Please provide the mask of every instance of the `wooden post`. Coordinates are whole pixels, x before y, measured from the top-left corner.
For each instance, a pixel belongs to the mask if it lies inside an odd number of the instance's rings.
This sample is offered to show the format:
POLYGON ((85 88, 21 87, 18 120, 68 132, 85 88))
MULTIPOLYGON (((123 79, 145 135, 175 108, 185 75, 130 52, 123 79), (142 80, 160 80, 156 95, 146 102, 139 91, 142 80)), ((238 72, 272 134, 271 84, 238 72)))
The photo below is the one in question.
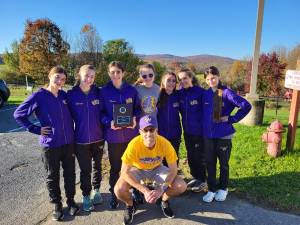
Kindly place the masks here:
MULTIPOLYGON (((299 110, 300 104, 300 91, 298 90, 293 90, 293 92, 290 110, 289 121, 288 128, 287 141, 286 146, 288 150, 292 150, 294 146, 296 133, 298 117, 299 110)), ((296 70, 300 70, 300 60, 297 60, 297 65, 296 70)))

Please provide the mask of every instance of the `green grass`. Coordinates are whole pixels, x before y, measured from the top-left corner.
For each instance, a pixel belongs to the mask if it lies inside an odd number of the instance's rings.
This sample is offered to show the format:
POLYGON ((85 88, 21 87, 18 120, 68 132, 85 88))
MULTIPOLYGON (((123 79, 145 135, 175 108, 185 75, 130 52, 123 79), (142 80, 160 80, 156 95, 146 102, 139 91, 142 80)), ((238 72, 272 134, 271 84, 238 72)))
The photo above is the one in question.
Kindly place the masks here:
MULTIPOLYGON (((31 96, 31 92, 30 92, 26 90, 26 86, 15 86, 9 85, 9 86, 11 93, 10 98, 9 96, 8 103, 11 104, 19 104, 23 102, 30 94, 31 96)), ((36 88, 35 87, 33 91, 35 91, 38 89, 36 88)))
MULTIPOLYGON (((300 214, 300 129, 298 128, 294 150, 289 152, 285 150, 286 140, 286 131, 282 142, 282 155, 275 159, 267 155, 266 150, 266 144, 261 141, 261 137, 270 123, 276 118, 275 110, 265 109, 264 123, 262 126, 250 127, 239 124, 235 124, 236 133, 233 139, 233 145, 230 162, 230 183, 229 187, 230 191, 235 193, 239 197, 247 199, 251 202, 277 210, 300 214)), ((180 151, 180 156, 183 160, 181 166, 184 173, 188 175, 188 168, 186 160, 186 150, 183 142, 180 151)), ((281 108, 278 112, 277 118, 287 126, 289 113, 287 108, 281 108)), ((298 119, 298 127, 300 123, 298 119)))

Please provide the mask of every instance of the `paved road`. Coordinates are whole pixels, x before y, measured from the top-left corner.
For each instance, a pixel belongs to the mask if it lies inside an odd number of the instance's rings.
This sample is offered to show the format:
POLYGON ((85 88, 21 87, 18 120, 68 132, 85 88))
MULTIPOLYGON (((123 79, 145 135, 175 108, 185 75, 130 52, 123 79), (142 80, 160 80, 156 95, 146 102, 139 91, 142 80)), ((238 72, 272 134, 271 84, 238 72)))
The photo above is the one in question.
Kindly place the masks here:
MULTIPOLYGON (((10 225, 20 224, 24 225, 41 224, 63 224, 51 221, 51 207, 47 200, 47 194, 44 184, 44 171, 42 165, 40 154, 40 149, 37 144, 37 136, 24 132, 17 132, 13 133, 0 133, 0 161, 0 224, 10 225)), ((221 203, 214 202, 211 204, 204 204, 201 200, 202 194, 187 193, 181 197, 171 201, 174 210, 177 218, 171 219, 164 218, 159 208, 155 205, 142 205, 138 211, 134 218, 134 224, 161 224, 165 225, 172 224, 202 224, 221 225, 225 224, 274 225, 281 224, 300 225, 300 217, 271 211, 258 207, 236 198, 231 193, 227 202, 221 203)), ((81 212, 78 216, 74 218, 66 217, 67 224, 83 224, 87 225, 94 224, 122 224, 123 205, 117 210, 112 211, 108 209, 108 203, 109 197, 107 183, 106 179, 101 187, 104 194, 104 204, 97 207, 95 211, 89 214, 81 212)), ((78 202, 82 201, 78 183, 76 198, 78 202)))
MULTIPOLYGON (((17 124, 13 117, 13 114, 15 110, 17 107, 17 105, 10 105, 6 104, 4 107, 0 108, 0 133, 4 133, 15 132, 24 131, 25 129, 17 124)), ((30 118, 33 123, 38 124, 39 124, 33 115, 30 118)))

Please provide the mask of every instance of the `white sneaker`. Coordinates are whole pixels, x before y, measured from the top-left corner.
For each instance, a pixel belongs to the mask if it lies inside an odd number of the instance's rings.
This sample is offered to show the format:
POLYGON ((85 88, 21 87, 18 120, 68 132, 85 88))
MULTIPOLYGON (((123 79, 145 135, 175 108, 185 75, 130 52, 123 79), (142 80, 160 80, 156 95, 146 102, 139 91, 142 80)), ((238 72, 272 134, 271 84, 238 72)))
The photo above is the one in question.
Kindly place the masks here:
POLYGON ((207 194, 203 196, 203 201, 208 203, 212 202, 215 197, 216 193, 214 192, 209 192, 211 191, 207 192, 207 194))
POLYGON ((215 196, 215 200, 218 201, 225 201, 228 194, 228 189, 224 190, 221 189, 217 191, 215 196))

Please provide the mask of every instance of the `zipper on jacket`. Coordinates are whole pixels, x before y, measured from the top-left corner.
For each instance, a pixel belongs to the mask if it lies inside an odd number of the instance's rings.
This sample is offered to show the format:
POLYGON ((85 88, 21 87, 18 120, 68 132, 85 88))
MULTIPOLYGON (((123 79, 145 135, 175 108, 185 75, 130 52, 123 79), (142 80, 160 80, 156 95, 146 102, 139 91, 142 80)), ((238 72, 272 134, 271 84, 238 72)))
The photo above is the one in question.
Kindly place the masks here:
POLYGON ((188 106, 187 102, 188 104, 187 98, 188 92, 185 97, 186 102, 185 100, 186 106, 186 113, 185 111, 186 115, 186 119, 185 117, 186 123, 186 128, 188 131, 187 119, 187 114, 188 116, 187 112, 188 110, 188 106))
POLYGON ((65 144, 67 144, 67 140, 65 132, 64 121, 63 112, 62 108, 62 104, 58 98, 59 102, 59 103, 61 111, 61 115, 63 127, 63 131, 65 139, 65 144))
POLYGON ((170 103, 169 105, 170 101, 170 95, 168 98, 168 102, 167 106, 168 110, 167 111, 168 115, 167 128, 167 136, 169 137, 170 136, 169 131, 170 126, 168 125, 170 125, 169 110, 170 106, 169 108, 170 103))
POLYGON ((88 131, 89 143, 91 143, 90 136, 90 126, 89 111, 89 102, 87 94, 85 97, 86 99, 87 112, 88 118, 88 131))
MULTIPOLYGON (((122 128, 121 133, 122 131, 123 142, 125 142, 124 130, 127 128, 122 128)), ((122 97, 121 92, 119 89, 120 97, 120 104, 122 104, 122 97)))

